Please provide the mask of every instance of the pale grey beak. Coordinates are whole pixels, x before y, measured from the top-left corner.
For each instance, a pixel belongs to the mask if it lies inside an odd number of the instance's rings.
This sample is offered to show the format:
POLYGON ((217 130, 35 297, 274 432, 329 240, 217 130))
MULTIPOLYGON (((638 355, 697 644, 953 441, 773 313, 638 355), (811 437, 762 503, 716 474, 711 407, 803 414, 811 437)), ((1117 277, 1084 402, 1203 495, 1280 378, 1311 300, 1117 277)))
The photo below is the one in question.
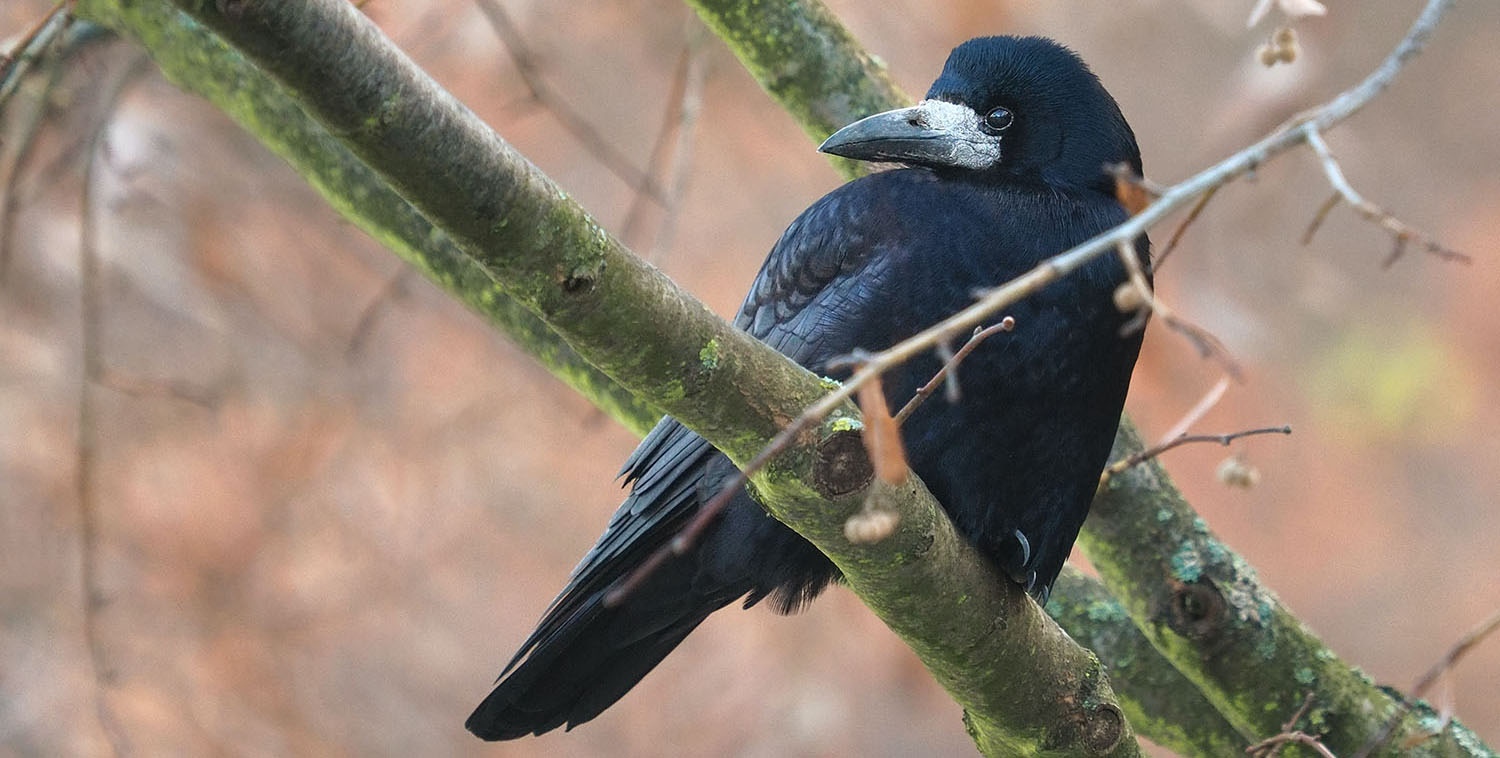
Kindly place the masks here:
POLYGON ((937 167, 953 167, 981 170, 997 165, 1002 157, 1000 136, 987 133, 980 128, 981 116, 967 106, 936 100, 926 100, 915 106, 875 114, 855 122, 835 132, 819 147, 819 151, 857 160, 891 162, 937 167))

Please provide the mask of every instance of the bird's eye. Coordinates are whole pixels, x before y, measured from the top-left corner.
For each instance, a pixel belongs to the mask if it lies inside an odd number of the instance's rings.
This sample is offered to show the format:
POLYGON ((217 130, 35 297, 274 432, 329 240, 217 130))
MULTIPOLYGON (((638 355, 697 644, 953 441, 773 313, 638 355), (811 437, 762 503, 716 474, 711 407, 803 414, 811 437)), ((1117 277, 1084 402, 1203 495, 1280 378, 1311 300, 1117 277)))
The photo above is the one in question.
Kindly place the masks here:
POLYGON ((993 134, 999 133, 1011 126, 1014 120, 1014 116, 1011 110, 1003 106, 999 106, 990 110, 984 117, 982 122, 985 130, 993 134))

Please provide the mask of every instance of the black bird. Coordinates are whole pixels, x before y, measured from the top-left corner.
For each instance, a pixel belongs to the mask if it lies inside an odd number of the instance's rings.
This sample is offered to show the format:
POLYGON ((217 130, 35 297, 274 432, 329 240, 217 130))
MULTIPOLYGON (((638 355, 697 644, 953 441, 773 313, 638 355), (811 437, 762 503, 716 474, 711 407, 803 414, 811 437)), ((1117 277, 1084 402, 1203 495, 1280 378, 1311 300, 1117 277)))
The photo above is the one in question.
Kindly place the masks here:
MULTIPOLYGON (((1045 38, 986 37, 957 46, 921 104, 867 117, 833 134, 819 150, 855 159, 907 165, 847 183, 813 204, 782 234, 756 279, 734 324, 816 373, 856 348, 882 349, 969 305, 978 288, 997 285, 1126 219, 1105 166, 1122 163, 1140 173, 1139 148, 1115 101, 1075 53, 1045 38)), ((1115 309, 1111 295, 1126 276, 1119 261, 1109 254, 1008 309, 1017 328, 986 340, 961 366, 959 402, 928 401, 901 428, 909 461, 963 534, 1006 575, 1044 602, 1086 515, 1115 432, 1140 344, 1139 331, 1121 336, 1129 317, 1115 309)), ((711 613, 741 598, 747 608, 768 597, 779 612, 793 612, 815 597, 838 573, 826 558, 741 491, 689 553, 665 562, 618 607, 604 607, 605 592, 674 534, 736 472, 731 461, 669 416, 651 431, 622 468, 632 491, 466 726, 486 740, 510 739, 589 721, 625 694, 711 613)), ((941 366, 932 358, 912 362, 884 377, 892 405, 901 404, 941 366)), ((1144 263, 1148 254, 1144 237, 1137 246, 1144 263)))

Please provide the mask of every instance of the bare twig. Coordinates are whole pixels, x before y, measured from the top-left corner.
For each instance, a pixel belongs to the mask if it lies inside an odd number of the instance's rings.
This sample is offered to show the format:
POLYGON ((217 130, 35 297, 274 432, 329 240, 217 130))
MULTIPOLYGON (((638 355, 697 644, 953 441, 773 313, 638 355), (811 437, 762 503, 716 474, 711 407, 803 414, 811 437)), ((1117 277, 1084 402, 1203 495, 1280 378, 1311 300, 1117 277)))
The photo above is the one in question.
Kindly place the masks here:
POLYGON ((1301 242, 1304 246, 1310 244, 1314 236, 1330 213, 1342 200, 1342 196, 1338 191, 1334 191, 1330 196, 1318 209, 1303 235, 1301 242))
POLYGON ((1231 381, 1227 376, 1222 378, 1162 436, 1158 443, 1164 443, 1183 435, 1216 405, 1226 392, 1231 381))
POLYGON ((208 410, 218 407, 220 399, 220 392, 214 388, 201 386, 184 380, 168 379, 164 380, 143 378, 119 372, 102 365, 95 379, 96 385, 133 397, 147 397, 164 398, 186 402, 208 410))
POLYGON ((414 274, 415 269, 410 266, 403 265, 400 270, 386 282, 361 312, 346 344, 345 353, 346 357, 355 355, 362 350, 378 318, 387 306, 403 293, 406 285, 414 274))
POLYGON ((96 684, 95 703, 98 720, 113 752, 117 756, 125 753, 125 737, 106 700, 106 693, 115 675, 107 660, 99 633, 97 611, 104 601, 99 583, 97 561, 99 534, 98 510, 93 489, 93 464, 97 457, 92 390, 105 374, 99 343, 102 324, 99 278, 97 212, 95 198, 95 173, 99 155, 115 112, 129 86, 148 70, 149 58, 139 54, 117 78, 107 92, 101 117, 92 135, 85 158, 80 205, 80 346, 82 369, 79 387, 75 481, 80 511, 80 574, 83 596, 83 630, 96 684))
POLYGON ((1246 748, 1246 753, 1257 758, 1269 758, 1279 753, 1282 747, 1288 744, 1299 744, 1307 746, 1324 758, 1338 758, 1335 754, 1315 736, 1299 731, 1291 731, 1282 733, 1252 745, 1246 748))
POLYGON ((63 67, 58 65, 50 67, 47 78, 38 95, 36 103, 20 125, 11 158, 3 184, 3 198, 0 202, 0 285, 7 283, 10 264, 11 239, 14 232, 15 219, 21 207, 19 183, 35 154, 34 149, 41 131, 41 127, 51 109, 51 99, 61 78, 63 67))
MULTIPOLYGON (((976 348, 986 339, 996 333, 1013 331, 1015 324, 1015 318, 1007 316, 999 322, 986 328, 977 327, 965 345, 952 355, 927 383, 923 385, 895 416, 895 423, 899 426, 940 386, 944 385, 951 376, 955 376, 958 365, 976 348)), ((957 387, 956 383, 948 386, 957 387)))
POLYGON ((1283 426, 1259 428, 1218 435, 1207 434, 1193 435, 1183 434, 1169 441, 1139 452, 1110 465, 1102 472, 1100 480, 1101 486, 1114 476, 1176 447, 1191 443, 1206 443, 1211 442, 1226 446, 1238 439, 1250 436, 1269 434, 1281 434, 1290 435, 1292 431, 1290 426, 1283 426))
POLYGON ((1398 709, 1387 722, 1382 730, 1354 758, 1367 758, 1388 741, 1401 721, 1411 709, 1414 701, 1423 697, 1429 688, 1446 672, 1456 665, 1461 658, 1500 627, 1500 610, 1470 629, 1459 641, 1415 683, 1406 697, 1399 699, 1398 709))
POLYGON ((1332 755, 1319 740, 1295 729, 1296 725, 1308 711, 1315 699, 1315 691, 1308 691, 1299 707, 1283 725, 1279 734, 1267 739, 1248 746, 1245 752, 1258 758, 1277 758, 1288 744, 1305 743, 1305 739, 1312 739, 1315 743, 1308 746, 1332 755))
POLYGON ((1467 255, 1448 248, 1434 238, 1400 220, 1387 211, 1363 198, 1347 180, 1317 127, 1308 128, 1306 140, 1320 160, 1325 175, 1335 191, 1335 195, 1321 207, 1304 236, 1303 243, 1309 242, 1327 214, 1341 200, 1349 205, 1364 218, 1390 232, 1394 238, 1394 249, 1382 265, 1388 268, 1402 255, 1409 242, 1416 242, 1425 251, 1443 260, 1471 263, 1472 259, 1467 255))
MULTIPOLYGON (((1204 358, 1212 358, 1219 362, 1230 376, 1237 381, 1243 381, 1243 370, 1218 338, 1206 330, 1178 316, 1159 299, 1145 276, 1131 238, 1117 242, 1117 249, 1122 262, 1142 304, 1142 315, 1148 311, 1154 314, 1167 326, 1187 338, 1204 358)), ((1127 324, 1122 332, 1127 334, 1145 328, 1145 317, 1140 317, 1127 324)))
POLYGON ((634 194, 622 225, 621 237, 636 250, 648 250, 646 258, 654 260, 661 241, 674 224, 691 162, 691 151, 694 128, 701 110, 701 93, 706 74, 705 51, 706 29, 695 19, 690 19, 687 38, 678 60, 669 92, 667 108, 647 163, 646 174, 660 178, 668 170, 671 174, 663 179, 665 195, 662 203, 663 215, 655 240, 648 245, 638 236, 645 215, 647 196, 639 190, 634 194))
POLYGON ((1196 221, 1208 203, 1219 190, 1219 185, 1206 190, 1192 207, 1187 215, 1179 224, 1162 250, 1154 256, 1149 266, 1150 271, 1154 273, 1159 271, 1164 262, 1172 252, 1176 249, 1189 226, 1196 221))
POLYGON ((1310 690, 1306 694, 1302 703, 1289 719, 1282 725, 1282 732, 1292 731, 1300 720, 1306 715, 1315 699, 1316 695, 1315 691, 1310 690))
POLYGON ((67 24, 66 0, 58 0, 50 11, 43 16, 17 43, 11 51, 0 55, 0 110, 19 86, 29 64, 56 40, 67 24))
POLYGON ((611 145, 601 132, 563 98, 546 84, 540 74, 535 55, 526 44, 517 27, 498 0, 474 0, 499 38, 529 93, 531 101, 549 111, 568 132, 607 169, 626 184, 659 203, 666 203, 666 194, 655 180, 639 168, 623 153, 611 145))

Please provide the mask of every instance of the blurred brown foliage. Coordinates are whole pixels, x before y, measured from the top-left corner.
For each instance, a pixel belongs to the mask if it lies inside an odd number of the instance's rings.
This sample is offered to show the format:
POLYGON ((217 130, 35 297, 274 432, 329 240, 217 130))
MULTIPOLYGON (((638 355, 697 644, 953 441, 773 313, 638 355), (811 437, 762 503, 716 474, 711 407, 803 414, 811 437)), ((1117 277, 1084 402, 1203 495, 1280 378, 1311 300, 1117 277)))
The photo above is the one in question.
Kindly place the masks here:
MULTIPOLYGON (((100 384, 88 389, 94 409, 95 631, 102 670, 96 679, 85 637, 76 438, 81 376, 79 254, 83 147, 101 120, 101 83, 139 53, 110 43, 74 59, 59 82, 31 161, 11 189, 18 207, 0 288, 0 755, 105 754, 95 699, 111 713, 131 754, 900 755, 970 753, 957 710, 891 634, 841 590, 789 620, 761 611, 720 613, 618 706, 577 732, 485 748, 461 729, 463 719, 607 519, 620 494, 610 477, 635 442, 473 317, 337 217, 294 174, 212 108, 151 75, 131 87, 105 129, 90 209, 99 232, 100 384)), ((1234 449, 1263 473, 1259 487, 1234 491, 1215 482, 1216 446, 1174 450, 1167 462, 1201 513, 1336 650, 1381 681, 1404 687, 1500 600, 1493 520, 1500 471, 1500 319, 1494 318, 1500 202, 1496 29, 1500 6, 1465 3, 1388 94, 1328 138, 1364 194, 1479 260, 1466 268, 1411 255, 1384 272, 1385 233, 1338 209, 1309 249, 1296 240, 1328 189, 1311 157, 1288 157, 1220 193, 1157 279, 1161 297, 1224 339, 1249 374, 1197 427, 1212 432, 1287 422, 1295 436, 1244 439, 1234 449)), ((922 92, 952 44, 980 33, 1046 33, 1080 50, 1120 101, 1142 142, 1149 177, 1168 183, 1220 157, 1369 70, 1409 22, 1407 3, 1341 8, 1299 24, 1302 54, 1294 65, 1262 68, 1240 4, 853 4, 832 5, 913 94, 922 92)), ((712 39, 684 195, 673 217, 647 203, 643 229, 672 225, 657 263, 722 313, 730 313, 773 240, 800 209, 839 181, 796 127, 712 39)), ((668 0, 506 2, 546 81, 618 150, 644 167, 661 126, 692 14, 668 0)), ((527 96, 513 63, 472 3, 371 3, 365 8, 409 54, 618 232, 635 195, 527 96)), ((1147 432, 1164 432, 1219 376, 1177 337, 1151 332, 1128 406, 1147 432)), ((1477 649, 1449 679, 1458 714, 1494 744, 1500 740, 1500 644, 1477 649)), ((52 4, 28 0, 0 8, 0 37, 20 33, 52 4)), ((12 162, 17 118, 0 122, 0 168, 12 162)))

